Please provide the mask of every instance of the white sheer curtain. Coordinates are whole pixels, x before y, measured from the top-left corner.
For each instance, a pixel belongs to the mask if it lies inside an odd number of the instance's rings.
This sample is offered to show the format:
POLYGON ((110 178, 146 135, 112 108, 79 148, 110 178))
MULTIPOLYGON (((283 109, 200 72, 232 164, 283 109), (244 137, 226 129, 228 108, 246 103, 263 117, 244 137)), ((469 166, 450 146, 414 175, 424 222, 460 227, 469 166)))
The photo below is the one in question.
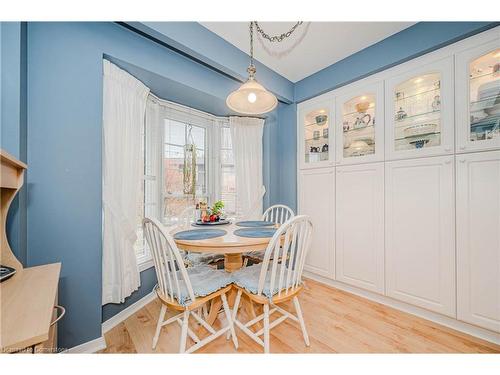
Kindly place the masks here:
POLYGON ((247 219, 260 219, 262 212, 262 199, 266 189, 263 185, 263 173, 262 171, 263 147, 262 143, 264 120, 256 118, 231 116, 229 120, 234 158, 236 179, 236 211, 237 216, 247 219))
POLYGON ((136 240, 137 220, 139 213, 139 201, 142 172, 141 141, 141 129, 144 123, 145 109, 149 89, 135 78, 108 61, 103 59, 103 136, 104 140, 103 161, 103 261, 102 270, 103 284, 102 303, 121 303, 140 286, 140 277, 133 244, 136 240))

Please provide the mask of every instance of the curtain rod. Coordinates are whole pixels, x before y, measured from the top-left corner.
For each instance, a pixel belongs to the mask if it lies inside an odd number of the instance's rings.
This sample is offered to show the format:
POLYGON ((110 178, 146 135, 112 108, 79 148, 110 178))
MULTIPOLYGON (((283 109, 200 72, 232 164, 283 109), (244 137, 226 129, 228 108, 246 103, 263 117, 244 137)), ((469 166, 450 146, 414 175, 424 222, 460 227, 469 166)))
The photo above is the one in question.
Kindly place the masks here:
POLYGON ((228 122, 229 121, 228 117, 221 116, 217 116, 213 114, 196 109, 177 103, 163 99, 155 95, 154 93, 150 92, 149 95, 152 99, 158 102, 158 104, 170 107, 175 110, 206 119, 208 118, 214 120, 224 121, 228 122))

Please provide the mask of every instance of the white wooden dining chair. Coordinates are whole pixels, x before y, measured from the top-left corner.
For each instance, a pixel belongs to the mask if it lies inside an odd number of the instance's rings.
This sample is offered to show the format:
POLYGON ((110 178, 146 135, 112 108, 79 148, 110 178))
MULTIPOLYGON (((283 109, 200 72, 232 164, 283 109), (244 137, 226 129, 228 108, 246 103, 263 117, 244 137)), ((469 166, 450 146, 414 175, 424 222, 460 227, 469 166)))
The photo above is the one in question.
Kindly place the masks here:
POLYGON ((297 296, 303 288, 302 281, 302 276, 305 260, 310 244, 312 232, 312 224, 308 216, 300 215, 289 220, 278 229, 271 240, 265 252, 264 258, 262 263, 241 269, 233 273, 233 281, 238 291, 233 309, 233 321, 243 332, 256 342, 264 347, 264 352, 269 354, 270 346, 270 330, 287 319, 291 319, 299 323, 306 346, 309 346, 309 340, 299 301, 297 296), (237 320, 238 309, 243 293, 253 302, 263 306, 263 313, 250 321, 244 323, 237 320), (277 305, 289 301, 293 300, 296 316, 277 305), (263 320, 264 328, 254 332, 249 328, 263 320), (280 317, 270 323, 270 316, 275 313, 281 313, 280 317))
MULTIPOLYGON (((294 211, 290 207, 281 204, 277 204, 269 207, 265 211, 262 216, 261 220, 266 221, 272 222, 280 225, 284 223, 295 216, 294 211)), ((259 263, 263 261, 264 252, 260 251, 252 251, 244 254, 244 266, 246 267, 249 261, 253 264, 259 263)))
POLYGON ((290 207, 282 204, 279 204, 268 207, 270 208, 266 209, 262 216, 262 220, 276 223, 280 224, 284 223, 296 215, 290 207))
MULTIPOLYGON (((199 253, 191 251, 185 252, 181 250, 181 254, 182 254, 186 264, 190 267, 193 266, 197 266, 206 264, 215 267, 220 264, 223 268, 224 254, 206 253, 199 253)), ((179 223, 179 227, 187 227, 195 222, 195 214, 196 210, 194 206, 189 206, 184 209, 178 216, 179 223)))
POLYGON ((172 323, 178 323, 181 327, 181 332, 179 348, 179 353, 190 353, 200 348, 227 332, 232 338, 234 346, 239 347, 226 295, 231 289, 231 277, 226 272, 217 270, 204 265, 197 267, 186 268, 178 248, 170 234, 166 232, 161 224, 154 219, 144 218, 143 227, 146 239, 150 247, 157 276, 158 284, 155 290, 162 304, 152 345, 155 350, 162 327, 172 323), (217 331, 200 316, 200 307, 217 298, 221 299, 227 321, 227 325, 217 331), (201 340, 189 327, 189 320, 190 316, 211 334, 201 340), (181 312, 165 320, 167 309, 181 312), (188 335, 195 344, 186 349, 188 335))

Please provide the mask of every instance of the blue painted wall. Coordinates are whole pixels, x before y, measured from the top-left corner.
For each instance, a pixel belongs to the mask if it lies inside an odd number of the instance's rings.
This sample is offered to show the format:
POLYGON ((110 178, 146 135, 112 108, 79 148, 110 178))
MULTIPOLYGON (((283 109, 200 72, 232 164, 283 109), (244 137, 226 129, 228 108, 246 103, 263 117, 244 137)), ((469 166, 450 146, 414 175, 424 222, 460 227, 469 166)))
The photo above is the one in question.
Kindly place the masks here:
POLYGON ((272 203, 279 203, 287 205, 297 212, 297 191, 296 176, 297 164, 296 145, 297 141, 296 126, 296 104, 292 104, 288 105, 280 103, 278 108, 279 128, 275 139, 278 145, 277 150, 276 157, 278 161, 278 165, 275 173, 279 176, 279 189, 277 201, 272 203))
MULTIPOLYGON (((29 167, 28 248, 28 266, 59 261, 63 263, 59 297, 61 304, 67 308, 67 314, 60 324, 59 337, 61 346, 71 347, 101 336, 101 320, 111 316, 150 291, 154 283, 154 275, 150 269, 140 277, 144 283, 141 290, 130 297, 125 305, 104 307, 101 315, 101 227, 102 71, 102 59, 105 55, 141 68, 153 76, 162 77, 168 82, 182 83, 184 88, 224 101, 228 92, 238 87, 238 82, 211 70, 115 24, 109 23, 28 23, 28 163, 29 167)), ((269 116, 266 137, 278 127, 276 111, 269 116)), ((278 190, 271 185, 279 180, 271 177, 268 183, 271 194, 267 199, 271 201, 278 190)), ((271 147, 265 147, 264 157, 271 161, 270 152, 277 152, 271 147)), ((172 85, 177 91, 181 86, 172 85)), ((272 169, 265 165, 267 171, 272 169)))
MULTIPOLYGON (((26 23, 16 22, 2 22, 0 24, 1 80, 1 110, 0 114, 1 132, 1 148, 22 161, 26 161, 26 29, 26 23)), ((22 264, 26 264, 27 253, 26 248, 26 186, 24 186, 11 204, 7 221, 7 233, 12 250, 22 264)))

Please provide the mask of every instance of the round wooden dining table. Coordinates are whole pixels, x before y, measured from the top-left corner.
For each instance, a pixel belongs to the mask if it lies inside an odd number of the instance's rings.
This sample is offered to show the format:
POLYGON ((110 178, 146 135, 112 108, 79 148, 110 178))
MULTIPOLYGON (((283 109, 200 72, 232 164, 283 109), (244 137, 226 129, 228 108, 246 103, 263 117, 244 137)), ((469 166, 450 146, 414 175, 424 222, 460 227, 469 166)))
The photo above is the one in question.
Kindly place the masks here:
MULTIPOLYGON (((170 232, 174 237, 176 233, 187 230, 200 229, 221 229, 226 231, 226 234, 222 236, 208 239, 192 240, 179 240, 174 238, 175 243, 180 250, 202 253, 224 254, 224 267, 226 272, 233 272, 243 267, 243 253, 253 251, 265 251, 272 237, 255 238, 243 237, 234 234, 234 231, 242 228, 234 224, 224 224, 226 225, 202 226, 196 226, 188 225, 175 228, 170 232)), ((222 305, 221 300, 215 300, 210 308, 206 321, 212 325, 215 321, 222 305)), ((257 315, 252 302, 249 300, 244 303, 251 318, 255 318, 257 315)), ((232 306, 234 302, 235 293, 231 293, 228 299, 229 305, 232 306)), ((200 327, 201 331, 204 328, 200 327)))
POLYGON ((241 237, 234 234, 234 230, 243 228, 233 224, 227 224, 225 225, 203 226, 188 226, 178 227, 172 231, 173 236, 178 232, 196 229, 221 229, 227 232, 225 235, 215 238, 196 240, 180 240, 174 239, 179 249, 193 252, 204 253, 223 254, 225 259, 224 267, 227 272, 233 272, 239 269, 243 266, 243 253, 253 251, 265 251, 272 237, 257 238, 241 237))

